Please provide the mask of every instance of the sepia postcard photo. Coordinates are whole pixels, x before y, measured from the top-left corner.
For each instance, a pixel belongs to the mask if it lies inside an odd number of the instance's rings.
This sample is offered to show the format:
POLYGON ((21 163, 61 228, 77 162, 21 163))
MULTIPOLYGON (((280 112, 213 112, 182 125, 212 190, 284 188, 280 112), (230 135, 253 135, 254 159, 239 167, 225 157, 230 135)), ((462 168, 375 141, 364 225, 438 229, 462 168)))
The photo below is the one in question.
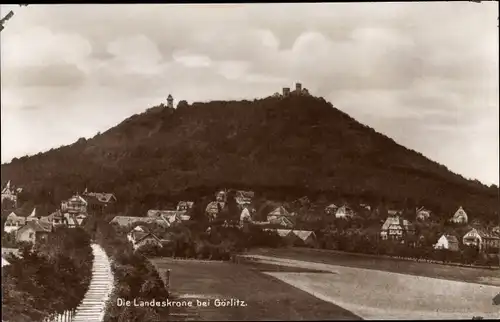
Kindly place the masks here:
POLYGON ((0 29, 2 322, 312 321, 359 320, 475 320, 500 318, 499 61, 498 1, 415 2, 209 3, 132 3, 0 4, 0 29))

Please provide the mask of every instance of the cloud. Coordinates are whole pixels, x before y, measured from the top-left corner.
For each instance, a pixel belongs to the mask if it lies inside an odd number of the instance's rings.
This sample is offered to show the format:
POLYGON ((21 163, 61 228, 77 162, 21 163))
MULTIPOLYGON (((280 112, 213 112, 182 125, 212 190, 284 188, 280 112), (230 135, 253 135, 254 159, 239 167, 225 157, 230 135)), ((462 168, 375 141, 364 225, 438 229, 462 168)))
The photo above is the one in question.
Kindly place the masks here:
POLYGON ((86 78, 86 74, 77 67, 78 66, 62 63, 49 66, 32 66, 19 68, 15 70, 9 69, 2 73, 2 87, 8 88, 9 87, 75 87, 83 84, 86 78))
POLYGON ((55 32, 47 28, 36 26, 16 34, 7 36, 2 46, 2 56, 1 63, 2 69, 11 69, 36 66, 71 64, 77 65, 91 53, 92 49, 91 45, 88 40, 75 33, 55 32))
POLYGON ((174 61, 188 68, 198 68, 209 67, 213 64, 210 58, 204 55, 188 54, 178 54, 174 53, 173 56, 174 61))

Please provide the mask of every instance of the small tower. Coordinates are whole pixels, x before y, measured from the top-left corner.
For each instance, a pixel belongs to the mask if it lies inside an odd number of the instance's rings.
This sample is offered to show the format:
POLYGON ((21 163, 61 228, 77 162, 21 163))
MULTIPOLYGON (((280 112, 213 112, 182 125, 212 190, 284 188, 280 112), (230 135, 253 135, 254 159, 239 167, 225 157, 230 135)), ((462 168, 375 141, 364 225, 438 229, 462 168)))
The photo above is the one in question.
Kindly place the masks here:
POLYGON ((169 94, 167 98, 167 107, 169 108, 173 108, 173 103, 174 99, 173 99, 172 95, 169 94))
POLYGON ((286 97, 290 95, 290 88, 286 87, 284 88, 283 89, 283 96, 286 97))
POLYGON ((302 84, 300 83, 296 83, 296 90, 297 94, 300 94, 302 90, 302 84))

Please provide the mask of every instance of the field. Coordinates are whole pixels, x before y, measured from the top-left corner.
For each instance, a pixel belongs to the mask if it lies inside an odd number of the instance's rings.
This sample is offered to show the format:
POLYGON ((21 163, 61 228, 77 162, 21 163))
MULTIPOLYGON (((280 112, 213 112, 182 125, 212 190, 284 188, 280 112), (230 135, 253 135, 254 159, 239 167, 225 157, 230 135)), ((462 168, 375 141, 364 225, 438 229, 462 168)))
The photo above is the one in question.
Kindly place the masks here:
POLYGON ((484 269, 465 267, 442 265, 433 263, 417 262, 395 259, 379 257, 379 258, 357 254, 353 254, 329 251, 299 248, 282 248, 280 249, 264 249, 252 250, 248 255, 261 255, 320 263, 357 268, 374 269, 389 272, 457 281, 486 284, 487 285, 500 286, 500 270, 490 269, 484 269))
MULTIPOLYGON (((500 293, 500 287, 474 283, 457 281, 396 273, 388 271, 343 266, 320 263, 318 257, 315 262, 259 255, 245 255, 246 260, 250 258, 269 265, 283 265, 311 269, 320 269, 331 274, 316 273, 272 272, 268 274, 312 294, 320 299, 334 303, 354 313, 364 319, 471 319, 475 316, 481 316, 487 318, 494 318, 500 316, 500 307, 493 304, 493 298, 500 293)), ((450 267, 451 270, 460 268, 450 267)))
POLYGON ((167 269, 171 269, 170 291, 179 299, 211 299, 211 306, 207 307, 185 308, 176 308, 172 310, 174 314, 187 314, 192 313, 191 319, 201 320, 224 321, 230 320, 234 321, 283 320, 361 320, 358 316, 334 304, 323 301, 303 291, 262 272, 263 271, 276 271, 300 274, 306 274, 317 270, 286 268, 279 268, 274 265, 262 265, 258 264, 242 265, 224 262, 207 262, 192 260, 174 260, 166 258, 156 258, 150 260, 157 268, 163 278, 167 269), (215 298, 222 299, 237 299, 245 301, 248 306, 230 307, 214 307, 215 298))

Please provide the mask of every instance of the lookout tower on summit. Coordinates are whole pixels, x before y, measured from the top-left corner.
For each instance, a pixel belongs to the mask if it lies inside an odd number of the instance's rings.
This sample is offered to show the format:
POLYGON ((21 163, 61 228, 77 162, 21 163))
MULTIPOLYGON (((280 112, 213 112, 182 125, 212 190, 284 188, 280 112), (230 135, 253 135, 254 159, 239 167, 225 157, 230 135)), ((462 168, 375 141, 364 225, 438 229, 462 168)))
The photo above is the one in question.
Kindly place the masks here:
POLYGON ((172 108, 174 107, 173 104, 174 100, 172 96, 172 95, 169 94, 167 98, 167 106, 168 108, 172 108))
POLYGON ((305 88, 303 88, 301 83, 296 83, 295 86, 295 90, 291 91, 290 87, 284 87, 281 95, 279 93, 274 95, 275 97, 282 96, 280 97, 297 96, 295 95, 304 96, 308 96, 310 95, 308 90, 305 88))

